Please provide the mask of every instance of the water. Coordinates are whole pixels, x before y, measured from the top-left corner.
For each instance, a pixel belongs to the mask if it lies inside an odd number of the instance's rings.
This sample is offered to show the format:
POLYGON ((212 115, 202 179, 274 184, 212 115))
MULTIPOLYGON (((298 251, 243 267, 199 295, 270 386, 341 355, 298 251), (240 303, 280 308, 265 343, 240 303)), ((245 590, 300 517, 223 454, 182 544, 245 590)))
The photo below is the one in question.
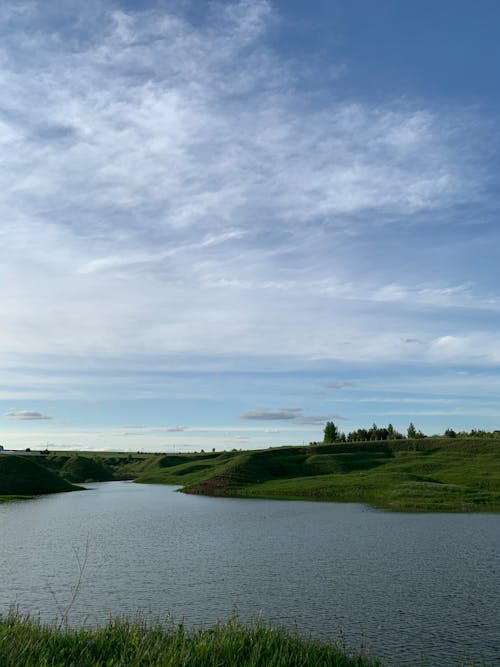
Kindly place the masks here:
POLYGON ((7 611, 12 605, 48 620, 62 617, 67 607, 70 623, 92 625, 118 614, 134 615, 139 611, 154 618, 184 620, 189 625, 207 624, 229 617, 236 606, 241 618, 260 617, 274 624, 283 624, 325 640, 338 639, 341 632, 348 646, 365 646, 370 654, 381 656, 392 665, 455 665, 483 657, 487 664, 500 665, 500 515, 420 514, 392 514, 357 504, 346 504, 211 498, 175 493, 173 487, 116 482, 92 485, 88 492, 51 495, 28 501, 0 505, 0 610, 7 611), (72 592, 78 581, 81 566, 84 574, 73 605, 72 592))

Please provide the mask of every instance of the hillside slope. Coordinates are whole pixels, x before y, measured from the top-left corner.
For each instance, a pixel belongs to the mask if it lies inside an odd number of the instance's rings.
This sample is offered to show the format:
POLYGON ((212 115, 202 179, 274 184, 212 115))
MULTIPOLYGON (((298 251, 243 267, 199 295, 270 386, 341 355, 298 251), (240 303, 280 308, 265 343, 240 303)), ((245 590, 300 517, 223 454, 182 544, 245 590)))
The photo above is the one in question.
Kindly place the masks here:
POLYGON ((62 466, 60 474, 67 480, 74 483, 85 482, 95 482, 110 481, 114 479, 114 474, 110 468, 97 458, 93 458, 76 455, 73 455, 62 466))
POLYGON ((0 496, 29 496, 53 493, 79 490, 80 488, 61 478, 54 473, 39 465, 29 457, 10 455, 0 455, 0 496))
POLYGON ((428 438, 424 440, 414 440, 291 447, 219 454, 168 456, 153 460, 146 471, 135 481, 142 482, 180 484, 183 492, 219 496, 242 496, 249 497, 364 502, 389 509, 404 511, 500 511, 500 443, 491 439, 472 438, 462 439, 428 438))

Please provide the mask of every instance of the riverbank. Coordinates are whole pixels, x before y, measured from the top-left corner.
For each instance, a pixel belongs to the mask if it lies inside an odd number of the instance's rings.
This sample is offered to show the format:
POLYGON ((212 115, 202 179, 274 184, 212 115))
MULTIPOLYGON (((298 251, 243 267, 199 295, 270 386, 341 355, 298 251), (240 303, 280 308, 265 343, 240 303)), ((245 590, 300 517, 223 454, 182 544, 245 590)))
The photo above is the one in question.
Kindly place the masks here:
POLYGON ((471 438, 458 439, 428 438, 422 440, 387 441, 352 444, 313 445, 238 452, 164 456, 150 463, 136 481, 147 483, 181 484, 183 492, 213 496, 313 500, 344 502, 360 502, 395 511, 442 512, 500 512, 500 442, 491 439, 471 438))
POLYGON ((273 629, 259 622, 243 624, 234 617, 226 623, 199 630, 188 630, 182 625, 149 625, 140 621, 115 620, 98 629, 74 629, 45 625, 33 620, 11 616, 0 620, 0 664, 4 667, 18 667, 22 665, 38 665, 92 667, 96 665, 119 667, 178 667, 185 665, 192 667, 317 667, 382 667, 379 660, 367 658, 363 653, 353 654, 338 646, 300 637, 282 628, 273 629))

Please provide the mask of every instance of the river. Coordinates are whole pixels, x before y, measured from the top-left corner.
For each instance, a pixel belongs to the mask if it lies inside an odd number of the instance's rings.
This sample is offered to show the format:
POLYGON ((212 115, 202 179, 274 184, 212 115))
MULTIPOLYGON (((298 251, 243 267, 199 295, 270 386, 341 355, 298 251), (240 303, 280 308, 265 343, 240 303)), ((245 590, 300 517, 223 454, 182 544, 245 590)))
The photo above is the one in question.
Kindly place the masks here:
POLYGON ((113 482, 89 485, 89 491, 51 495, 27 501, 0 504, 0 612, 15 606, 23 613, 35 614, 45 620, 61 619, 66 612, 70 623, 94 625, 117 615, 134 615, 206 625, 228 618, 236 608, 242 619, 259 617, 275 625, 282 624, 327 641, 343 637, 348 647, 365 647, 369 654, 382 657, 391 665, 459 665, 462 661, 485 660, 486 664, 500 665, 500 514, 414 514, 382 512, 361 504, 209 498, 177 493, 175 487, 113 482), (82 575, 73 603, 71 595, 82 575))

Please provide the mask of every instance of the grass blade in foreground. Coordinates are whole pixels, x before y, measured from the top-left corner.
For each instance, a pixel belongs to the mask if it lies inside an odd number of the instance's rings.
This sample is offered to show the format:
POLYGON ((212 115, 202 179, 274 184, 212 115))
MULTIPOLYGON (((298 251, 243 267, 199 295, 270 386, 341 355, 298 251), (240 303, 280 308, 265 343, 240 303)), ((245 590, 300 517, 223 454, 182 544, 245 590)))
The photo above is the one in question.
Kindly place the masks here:
POLYGON ((74 629, 45 625, 37 621, 12 615, 0 619, 0 667, 72 667, 304 667, 381 667, 379 660, 370 660, 360 654, 349 654, 336 646, 302 638, 282 628, 272 629, 258 622, 243 625, 235 617, 227 623, 206 629, 188 631, 183 625, 153 626, 140 622, 132 622, 122 619, 110 621, 105 627, 94 629, 74 629))

